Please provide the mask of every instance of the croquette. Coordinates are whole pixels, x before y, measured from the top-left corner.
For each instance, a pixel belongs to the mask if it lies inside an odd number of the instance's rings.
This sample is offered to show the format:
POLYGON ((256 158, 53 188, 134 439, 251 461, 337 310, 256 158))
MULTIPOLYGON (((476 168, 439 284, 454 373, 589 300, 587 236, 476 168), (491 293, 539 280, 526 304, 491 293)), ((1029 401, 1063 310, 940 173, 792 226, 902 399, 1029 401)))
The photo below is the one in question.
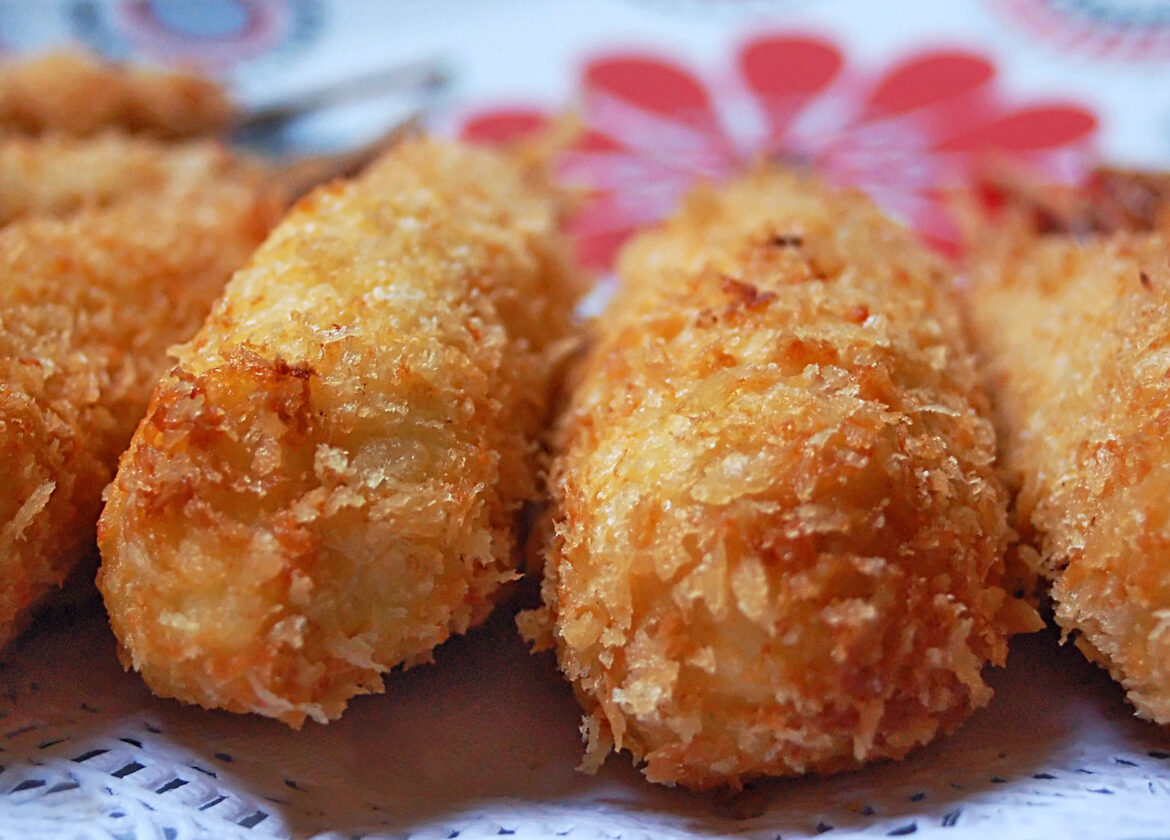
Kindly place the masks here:
MULTIPOLYGON (((1056 621, 1088 658, 1102 665, 1121 683, 1141 717, 1170 725, 1170 363, 1170 242, 1164 233, 1122 231, 1078 238, 1065 234, 1038 235, 1035 219, 1000 224, 970 259, 969 309, 972 332, 992 396, 1004 467, 1018 491, 1014 511, 1015 523, 1033 563, 1050 582, 1056 621)), ((1109 223, 1118 228, 1154 226, 1160 208, 1142 198, 1140 207, 1109 223)))
POLYGON ((740 786, 755 777, 835 772, 907 752, 954 728, 993 694, 982 675, 985 664, 1003 664, 1010 633, 1039 627, 1035 611, 1003 590, 1008 498, 994 465, 995 439, 945 266, 858 194, 833 192, 805 176, 763 166, 720 188, 700 187, 670 221, 635 238, 619 257, 620 290, 594 326, 594 339, 554 438, 542 608, 520 615, 521 631, 539 646, 552 646, 584 709, 585 769, 597 768, 611 750, 627 750, 652 781, 699 789, 740 786))
POLYGON ((205 140, 174 143, 129 135, 117 130, 108 130, 91 137, 79 138, 55 133, 35 138, 17 135, 0 136, 0 226, 30 215, 64 216, 82 209, 107 206, 127 197, 180 191, 235 165, 228 151, 216 141, 205 140))
POLYGON ((128 132, 147 134, 166 140, 221 133, 229 128, 237 117, 236 109, 224 89, 215 82, 196 76, 118 64, 79 52, 65 51, 0 64, 0 133, 38 135, 53 131, 83 137, 107 128, 119 128, 128 132))
POLYGON ((193 334, 232 273, 259 244, 282 208, 262 173, 235 164, 225 155, 198 184, 184 184, 75 213, 66 219, 31 215, 0 230, 0 433, 0 618, 0 648, 9 642, 26 622, 35 606, 56 589, 87 555, 92 556, 101 494, 147 405, 150 392, 167 366, 166 347, 193 334))
POLYGON ((273 716, 294 727, 338 717, 352 696, 382 690, 382 672, 428 660, 434 646, 484 620, 503 584, 517 578, 517 533, 524 503, 537 498, 537 469, 551 386, 570 335, 577 284, 559 228, 564 201, 544 174, 504 155, 420 138, 402 142, 358 179, 322 188, 301 200, 229 286, 195 339, 178 349, 178 365, 163 378, 110 487, 99 530, 101 588, 125 664, 138 670, 154 693, 210 707, 273 716))

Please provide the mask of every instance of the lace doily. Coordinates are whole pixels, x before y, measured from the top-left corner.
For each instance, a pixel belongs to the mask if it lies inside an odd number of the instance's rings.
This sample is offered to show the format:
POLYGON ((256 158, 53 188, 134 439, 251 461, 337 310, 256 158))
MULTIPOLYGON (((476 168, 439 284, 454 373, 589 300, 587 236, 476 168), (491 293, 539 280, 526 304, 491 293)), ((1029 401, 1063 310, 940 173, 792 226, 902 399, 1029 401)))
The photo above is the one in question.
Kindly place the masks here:
POLYGON ((609 838, 738 836, 769 840, 832 833, 836 836, 1036 837, 1047 833, 1102 837, 1166 836, 1170 829, 1170 733, 1134 718, 1119 689, 1101 672, 1048 633, 1017 640, 1008 668, 992 674, 996 698, 957 732, 904 760, 838 776, 764 782, 733 797, 702 795, 646 784, 626 756, 612 757, 597 776, 580 775, 579 710, 550 655, 528 655, 507 615, 439 649, 435 664, 388 675, 385 695, 358 698, 340 721, 295 732, 271 720, 203 710, 152 697, 135 674, 121 672, 101 609, 95 604, 79 624, 46 623, 26 637, 0 671, 0 838, 96 838, 188 840, 195 838, 415 837, 420 838, 540 837, 609 838))

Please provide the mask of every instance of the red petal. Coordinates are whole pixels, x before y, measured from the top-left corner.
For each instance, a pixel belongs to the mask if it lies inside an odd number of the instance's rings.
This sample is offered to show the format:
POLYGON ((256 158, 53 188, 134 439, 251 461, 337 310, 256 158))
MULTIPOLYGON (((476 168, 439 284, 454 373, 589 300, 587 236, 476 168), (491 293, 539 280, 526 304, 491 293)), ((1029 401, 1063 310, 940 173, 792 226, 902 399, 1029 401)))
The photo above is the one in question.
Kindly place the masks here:
MULTIPOLYGON (((503 144, 527 138, 549 127, 553 118, 537 110, 516 108, 512 109, 496 109, 473 115, 464 122, 460 136, 467 141, 489 144, 503 144)), ((624 147, 616 140, 598 131, 585 129, 576 138, 572 148, 582 151, 608 153, 623 151, 624 147)))
POLYGON ((935 250, 947 258, 954 259, 962 254, 963 235, 959 225, 949 205, 945 194, 926 194, 927 201, 920 206, 909 221, 910 227, 935 250))
POLYGON ((786 98, 792 96, 810 96, 828 86, 837 75, 844 63, 838 48, 829 42, 797 36, 778 36, 758 39, 750 42, 741 49, 739 56, 740 69, 750 89, 766 99, 786 98))
POLYGON ((560 158, 558 172, 567 182, 584 185, 599 191, 618 191, 627 192, 632 188, 648 183, 656 182, 666 178, 679 178, 676 170, 665 167, 653 158, 636 153, 612 152, 592 153, 588 151, 571 150, 560 158))
POLYGON ((919 232, 919 236, 927 246, 943 257, 950 261, 956 261, 963 256, 963 247, 961 237, 956 233, 941 233, 919 232))
POLYGON ((541 112, 530 109, 497 109, 472 116, 464 122, 461 132, 461 137, 466 140, 488 144, 500 144, 526 138, 547 127, 550 122, 548 116, 541 112))
POLYGON ((591 195, 588 201, 573 214, 573 229, 580 234, 596 234, 624 228, 634 227, 656 221, 667 215, 676 205, 680 195, 686 192, 690 184, 679 181, 637 184, 628 189, 617 191, 600 190, 591 195))
POLYGON ((710 102, 706 91, 698 81, 685 71, 673 65, 654 58, 637 56, 619 56, 600 59, 592 62, 586 67, 584 78, 586 86, 609 94, 638 107, 658 115, 677 118, 682 112, 710 114, 710 102))
POLYGON ((637 149, 653 148, 671 158, 686 161, 680 165, 701 171, 723 171, 736 161, 734 149, 712 107, 708 93, 701 83, 685 70, 663 60, 637 55, 607 56, 592 62, 585 69, 583 83, 588 118, 594 127, 618 138, 629 147, 637 149), (639 115, 648 118, 649 124, 640 120, 639 115), (670 146, 669 152, 663 145, 664 141, 670 146))
POLYGON ((617 252, 633 232, 632 227, 595 234, 581 234, 576 237, 576 252, 578 263, 588 271, 606 271, 612 268, 617 252))
POLYGON ((963 95, 983 85, 994 76, 994 68, 988 60, 980 56, 959 52, 937 52, 917 56, 907 60, 887 74, 870 95, 867 104, 867 116, 872 117, 887 117, 905 113, 963 95))
POLYGON ((1066 145, 1091 135, 1098 125, 1096 117, 1085 109, 1074 106, 1048 105, 1023 109, 940 143, 936 148, 942 152, 1001 151, 1017 152, 1037 151, 1066 145))
POLYGON ((625 151, 625 147, 618 141, 612 137, 599 131, 586 128, 573 145, 574 149, 584 152, 599 153, 609 153, 625 151))

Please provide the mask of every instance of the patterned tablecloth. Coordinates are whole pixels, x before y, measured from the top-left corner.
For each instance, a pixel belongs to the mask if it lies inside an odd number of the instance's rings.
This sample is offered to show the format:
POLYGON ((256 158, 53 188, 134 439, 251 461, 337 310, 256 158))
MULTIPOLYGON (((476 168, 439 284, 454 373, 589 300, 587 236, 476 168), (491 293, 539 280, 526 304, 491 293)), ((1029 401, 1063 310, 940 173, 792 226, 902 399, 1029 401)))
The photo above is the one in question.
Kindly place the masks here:
MULTIPOLYGON (((514 138, 572 109, 586 129, 561 161, 564 178, 589 188, 589 198, 573 223, 581 257, 604 278, 615 248, 634 227, 662 217, 695 179, 721 176, 762 155, 810 164, 834 182, 857 184, 943 251, 956 249, 957 229, 946 194, 993 169, 1075 184, 1096 162, 1170 167, 1170 3, 1157 0, 775 0, 478 0, 349 0, 79 0, 0 3, 0 50, 19 53, 70 40, 115 56, 197 65, 226 79, 245 104, 258 110, 333 90, 336 104, 274 131, 252 131, 248 141, 276 151, 354 146, 413 114, 443 133, 483 140, 514 138)), ((1007 668, 991 676, 997 697, 958 732, 901 762, 825 779, 768 782, 731 797, 703 796, 646 785, 624 757, 612 758, 597 776, 579 775, 578 709, 549 656, 528 656, 506 615, 439 650, 436 664, 388 676, 385 696, 358 699, 340 722, 295 733, 272 721, 206 712, 153 698, 135 676, 122 673, 99 605, 39 623, 0 668, 0 838, 469 837, 803 837, 833 831, 833 836, 1170 837, 1170 734, 1136 719, 1110 680, 1047 633, 1017 641, 1007 668)))

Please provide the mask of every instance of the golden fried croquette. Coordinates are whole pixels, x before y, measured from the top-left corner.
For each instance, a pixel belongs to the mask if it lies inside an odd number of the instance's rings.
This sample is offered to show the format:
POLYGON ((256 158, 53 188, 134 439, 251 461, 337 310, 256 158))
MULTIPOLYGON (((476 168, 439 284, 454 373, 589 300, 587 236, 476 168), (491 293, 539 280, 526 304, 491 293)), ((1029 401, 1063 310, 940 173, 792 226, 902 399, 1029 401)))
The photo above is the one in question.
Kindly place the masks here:
POLYGON ((184 74, 120 65, 75 52, 57 52, 0 66, 0 132, 37 135, 52 131, 81 136, 92 134, 109 127, 171 139, 223 132, 233 123, 237 111, 220 85, 209 80, 184 74))
POLYGON ((217 142, 205 140, 177 144, 129 135, 111 130, 92 137, 80 138, 58 134, 34 138, 19 136, 0 137, 0 226, 29 214, 64 215, 84 208, 101 207, 130 196, 180 190, 199 183, 234 165, 228 152, 217 142))
POLYGON ((29 216, 0 231, 0 422, 0 640, 0 648, 17 633, 36 604, 62 584, 72 568, 92 551, 100 498, 164 368, 167 346, 194 333, 234 269, 239 267, 275 221, 281 207, 259 172, 238 165, 225 155, 219 167, 209 167, 205 182, 126 199, 105 208, 82 210, 66 220, 29 216))
POLYGON ((560 200, 543 179, 504 156, 415 138, 398 146, 357 181, 334 183, 301 201, 233 281, 196 338, 178 351, 179 363, 162 381, 111 486, 99 530, 102 565, 98 579, 126 664, 138 670, 155 693, 209 706, 276 717, 292 726, 336 718, 355 694, 381 691, 381 672, 429 659, 432 647, 486 618, 501 585, 517 577, 516 526, 521 504, 536 496, 537 436, 546 422, 550 377, 570 328, 575 286, 559 231, 560 200))
MULTIPOLYGON (((1017 226, 1017 238, 1020 230, 1031 229, 1037 234, 1067 234, 1086 236, 1124 231, 1170 230, 1170 172, 1165 172, 1103 167, 1094 171, 1083 185, 1075 186, 1038 183, 1026 174, 1014 172, 988 175, 982 190, 990 195, 997 210, 994 214, 1006 219, 1009 226, 1017 226)), ((971 218, 972 238, 976 244, 996 236, 995 221, 986 217, 987 206, 963 208, 971 218)))
POLYGON ((988 386, 992 394, 1004 465, 1019 487, 1014 513, 1023 539, 1040 550, 1036 564, 1050 581, 1056 620, 1087 656, 1107 668, 1122 685, 1141 716, 1170 725, 1170 355, 1170 243, 1164 235, 1123 233, 1081 241, 1068 236, 1036 236, 1027 224, 997 227, 972 264, 969 312, 975 344, 986 366, 988 386))
POLYGON ((670 222, 635 239, 618 258, 622 287, 597 325, 597 336, 558 432, 552 477, 552 537, 547 546, 543 609, 520 615, 521 630, 534 641, 552 644, 585 709, 586 769, 596 768, 611 749, 628 749, 651 780, 699 789, 739 785, 755 776, 837 772, 879 758, 896 758, 954 728, 992 695, 980 673, 987 662, 1003 664, 1009 632, 1037 627, 1035 612, 1003 591, 1007 496, 993 468, 995 440, 943 266, 865 200, 780 171, 761 169, 718 190, 699 189, 670 222))

